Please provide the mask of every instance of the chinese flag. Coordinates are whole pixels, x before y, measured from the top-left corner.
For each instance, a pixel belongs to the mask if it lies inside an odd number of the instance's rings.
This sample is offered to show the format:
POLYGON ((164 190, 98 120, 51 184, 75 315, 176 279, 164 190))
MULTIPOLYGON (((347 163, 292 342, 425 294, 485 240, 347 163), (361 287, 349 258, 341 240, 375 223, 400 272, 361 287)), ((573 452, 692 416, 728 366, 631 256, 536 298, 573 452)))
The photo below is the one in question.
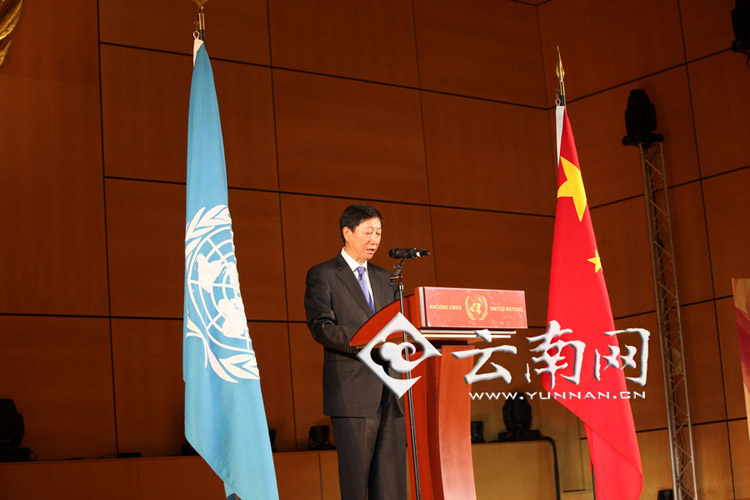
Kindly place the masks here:
MULTIPOLYGON (((562 329, 573 330, 558 339, 563 341, 580 340, 585 346, 578 385, 563 378, 558 374, 555 378, 555 388, 550 387, 551 377, 545 372, 542 383, 549 392, 581 393, 582 399, 556 399, 582 420, 585 426, 594 474, 597 498, 608 500, 633 500, 639 498, 642 487, 642 469, 630 403, 627 398, 621 398, 621 393, 627 391, 623 371, 614 367, 600 370, 600 380, 595 379, 595 351, 604 356, 612 354, 608 346, 618 346, 617 336, 605 336, 604 332, 615 331, 606 284, 592 225, 572 130, 564 107, 558 107, 559 174, 549 296, 548 322, 556 320, 562 329), (609 394, 609 399, 599 396, 599 392, 609 394)), ((575 358, 572 347, 565 347, 562 352, 568 365, 564 375, 571 376, 575 358)))

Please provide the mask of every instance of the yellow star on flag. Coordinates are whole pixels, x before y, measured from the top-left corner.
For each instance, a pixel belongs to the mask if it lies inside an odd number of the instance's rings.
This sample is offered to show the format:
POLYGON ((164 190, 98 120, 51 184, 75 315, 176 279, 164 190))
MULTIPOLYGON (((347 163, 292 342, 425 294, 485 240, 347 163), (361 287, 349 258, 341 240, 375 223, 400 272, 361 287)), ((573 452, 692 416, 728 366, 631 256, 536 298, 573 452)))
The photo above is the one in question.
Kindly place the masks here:
POLYGON ((580 169, 563 157, 560 157, 566 180, 558 189, 557 197, 572 197, 575 207, 579 222, 582 221, 583 215, 587 204, 587 200, 580 169))
POLYGON ((595 252, 595 256, 587 260, 595 265, 595 273, 600 271, 602 266, 601 267, 601 263, 600 258, 598 253, 598 249, 596 249, 595 252))

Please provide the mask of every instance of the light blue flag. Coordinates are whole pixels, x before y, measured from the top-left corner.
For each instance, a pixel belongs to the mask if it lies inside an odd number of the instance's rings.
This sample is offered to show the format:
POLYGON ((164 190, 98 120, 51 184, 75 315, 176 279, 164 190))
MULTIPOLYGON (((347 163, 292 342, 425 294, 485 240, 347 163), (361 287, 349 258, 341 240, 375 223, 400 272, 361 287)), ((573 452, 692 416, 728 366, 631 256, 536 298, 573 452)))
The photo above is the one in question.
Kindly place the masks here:
POLYGON ((183 361, 183 375, 185 383, 185 433, 189 442, 224 482, 227 496, 237 495, 243 500, 279 499, 257 364, 249 333, 240 290, 228 199, 224 153, 218 105, 209 58, 202 42, 196 41, 190 101, 188 138, 183 361))

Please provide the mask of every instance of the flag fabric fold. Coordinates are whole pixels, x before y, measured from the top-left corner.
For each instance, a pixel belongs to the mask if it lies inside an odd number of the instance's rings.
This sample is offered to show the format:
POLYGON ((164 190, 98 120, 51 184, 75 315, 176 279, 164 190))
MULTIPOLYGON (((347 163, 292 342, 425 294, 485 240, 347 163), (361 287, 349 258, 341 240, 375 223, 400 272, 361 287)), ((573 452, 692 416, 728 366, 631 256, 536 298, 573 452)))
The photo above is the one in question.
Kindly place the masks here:
POLYGON ((279 499, 268 430, 261 391, 259 372, 249 332, 240 290, 228 197, 225 162, 218 105, 210 62, 204 44, 196 39, 189 111, 187 170, 183 363, 183 376, 185 383, 185 432, 187 440, 224 482, 227 497, 236 495, 243 499, 279 499))
MULTIPOLYGON (((548 314, 548 322, 556 321, 561 329, 573 330, 560 339, 567 342, 579 340, 585 347, 578 383, 558 376, 552 389, 550 374, 543 374, 543 384, 548 391, 586 393, 598 396, 600 392, 610 395, 610 399, 594 397, 557 400, 582 420, 585 427, 595 479, 596 497, 608 500, 635 500, 640 496, 642 485, 642 469, 630 402, 626 397, 620 397, 627 391, 623 370, 612 368, 601 371, 599 381, 595 377, 596 351, 603 356, 612 354, 609 347, 619 345, 616 336, 606 336, 603 332, 611 332, 615 329, 601 262, 595 238, 573 135, 565 107, 558 107, 558 191, 552 254, 548 314)), ((570 367, 574 365, 573 348, 566 348, 563 352, 570 367)))

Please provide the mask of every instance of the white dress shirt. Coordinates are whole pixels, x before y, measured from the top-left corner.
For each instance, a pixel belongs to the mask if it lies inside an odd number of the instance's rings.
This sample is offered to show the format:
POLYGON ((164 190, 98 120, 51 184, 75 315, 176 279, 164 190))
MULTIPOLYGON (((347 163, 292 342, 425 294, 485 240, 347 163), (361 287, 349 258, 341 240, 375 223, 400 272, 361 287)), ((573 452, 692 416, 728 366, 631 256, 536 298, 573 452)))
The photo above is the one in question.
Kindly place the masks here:
POLYGON ((365 268, 364 278, 371 297, 373 298, 373 304, 374 302, 374 296, 370 282, 368 270, 367 261, 362 264, 361 265, 350 256, 346 253, 345 248, 342 248, 341 254, 351 269, 354 274, 355 278, 359 281, 359 273, 355 270, 361 266, 365 268))

